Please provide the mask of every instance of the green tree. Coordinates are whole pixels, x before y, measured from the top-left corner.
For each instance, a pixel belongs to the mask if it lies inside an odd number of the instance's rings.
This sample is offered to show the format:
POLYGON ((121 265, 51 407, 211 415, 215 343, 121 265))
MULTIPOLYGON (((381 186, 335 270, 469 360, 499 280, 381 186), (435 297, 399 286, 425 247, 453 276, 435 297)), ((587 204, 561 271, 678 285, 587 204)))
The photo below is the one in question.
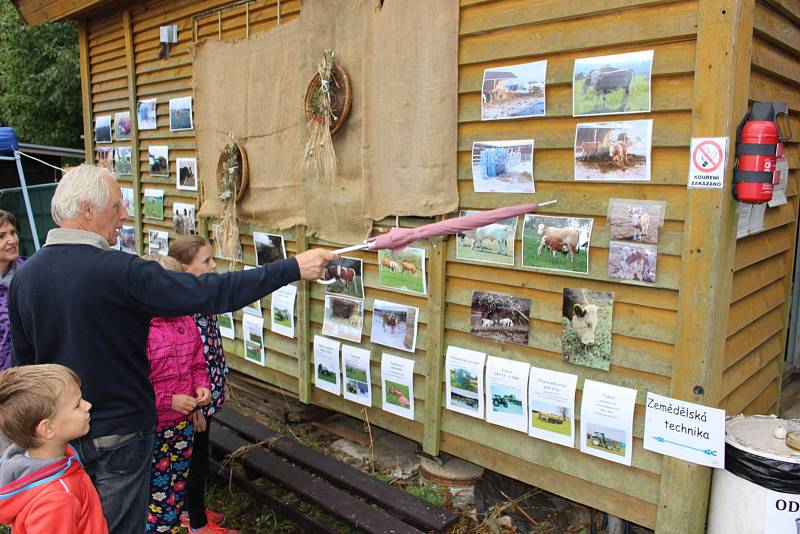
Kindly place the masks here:
POLYGON ((7 0, 0 0, 0 124, 13 127, 21 141, 29 143, 82 148, 82 118, 77 27, 73 21, 43 24, 33 27, 26 26, 11 2, 7 0))

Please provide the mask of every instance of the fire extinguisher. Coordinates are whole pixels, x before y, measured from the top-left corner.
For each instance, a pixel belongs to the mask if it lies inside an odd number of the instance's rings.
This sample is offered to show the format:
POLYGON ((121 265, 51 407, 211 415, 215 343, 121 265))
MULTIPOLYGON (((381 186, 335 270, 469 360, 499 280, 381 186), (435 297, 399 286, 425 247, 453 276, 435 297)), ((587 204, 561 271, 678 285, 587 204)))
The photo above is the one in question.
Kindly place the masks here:
POLYGON ((788 109, 786 104, 781 102, 754 103, 750 112, 745 115, 737 130, 736 158, 733 193, 736 199, 743 203, 759 204, 772 200, 774 175, 779 142, 789 140, 791 136, 790 126, 788 136, 783 136, 777 121, 780 115, 784 115, 788 126, 788 109))

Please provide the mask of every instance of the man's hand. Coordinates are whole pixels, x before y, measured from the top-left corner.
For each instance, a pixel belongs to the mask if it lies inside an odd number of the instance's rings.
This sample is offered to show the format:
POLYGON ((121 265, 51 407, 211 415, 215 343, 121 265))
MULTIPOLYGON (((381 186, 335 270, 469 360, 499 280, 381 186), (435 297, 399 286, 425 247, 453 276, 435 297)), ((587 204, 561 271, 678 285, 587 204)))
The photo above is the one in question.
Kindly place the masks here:
POLYGON ((204 415, 201 410, 197 410, 193 412, 192 419, 195 432, 203 432, 207 429, 206 419, 204 415))
POLYGON ((186 395, 177 394, 172 396, 172 409, 184 415, 187 415, 194 411, 197 406, 197 402, 193 397, 186 395))
POLYGON ((195 400, 198 406, 204 406, 209 404, 211 399, 211 394, 209 389, 204 387, 199 387, 195 389, 196 395, 195 400))
POLYGON ((301 279, 312 281, 321 277, 323 272, 324 267, 327 262, 335 260, 340 257, 327 250, 321 249, 312 249, 296 255, 295 257, 298 263, 300 269, 301 279))

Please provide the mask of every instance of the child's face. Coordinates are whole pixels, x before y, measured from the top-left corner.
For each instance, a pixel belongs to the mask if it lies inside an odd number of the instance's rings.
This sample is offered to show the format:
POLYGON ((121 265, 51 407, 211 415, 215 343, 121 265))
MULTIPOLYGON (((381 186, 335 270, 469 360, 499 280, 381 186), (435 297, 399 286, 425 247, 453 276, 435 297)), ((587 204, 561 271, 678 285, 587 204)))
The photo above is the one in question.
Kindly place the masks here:
POLYGON ((90 426, 90 417, 89 412, 91 408, 91 404, 82 398, 81 390, 77 384, 73 380, 65 389, 60 398, 58 408, 56 414, 52 419, 52 423, 55 430, 55 438, 67 442, 83 436, 88 433, 90 426))
POLYGON ((212 248, 210 244, 206 244, 198 250, 191 263, 185 266, 185 271, 193 274, 197 276, 204 274, 216 272, 217 265, 213 258, 212 248))

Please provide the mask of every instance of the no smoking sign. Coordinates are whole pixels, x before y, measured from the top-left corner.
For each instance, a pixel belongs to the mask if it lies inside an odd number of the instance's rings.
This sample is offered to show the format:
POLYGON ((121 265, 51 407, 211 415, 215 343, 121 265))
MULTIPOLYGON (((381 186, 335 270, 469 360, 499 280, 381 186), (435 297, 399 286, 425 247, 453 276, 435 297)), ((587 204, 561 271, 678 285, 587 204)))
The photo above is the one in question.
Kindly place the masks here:
POLYGON ((725 169, 725 163, 728 138, 692 138, 691 148, 690 152, 691 156, 688 184, 688 188, 722 188, 725 169))

